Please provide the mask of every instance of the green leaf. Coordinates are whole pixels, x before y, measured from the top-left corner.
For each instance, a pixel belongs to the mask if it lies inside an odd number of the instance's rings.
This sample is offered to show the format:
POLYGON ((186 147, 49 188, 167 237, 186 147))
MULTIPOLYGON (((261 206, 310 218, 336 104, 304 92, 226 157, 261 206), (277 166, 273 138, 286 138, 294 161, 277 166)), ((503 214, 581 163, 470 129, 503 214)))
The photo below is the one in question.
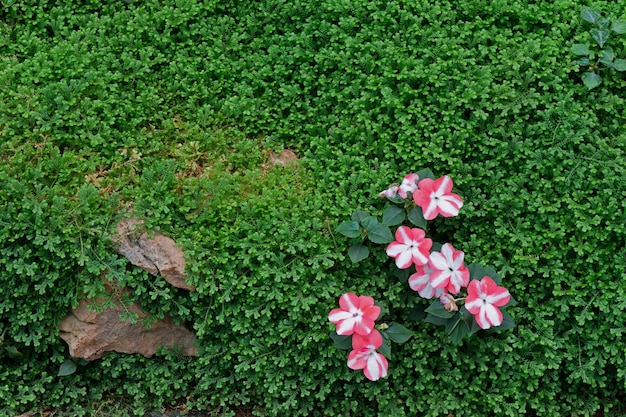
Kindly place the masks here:
POLYGON ((626 20, 616 19, 618 20, 612 20, 611 27, 611 31, 612 31, 618 34, 622 34, 626 33, 626 20))
POLYGON ((590 90, 596 87, 601 84, 602 80, 601 76, 595 73, 591 72, 587 72, 582 75, 582 81, 589 91, 590 90))
POLYGON ((431 169, 427 168, 416 172, 420 180, 426 178, 435 179, 435 177, 431 169))
POLYGON ((415 272, 408 269, 398 269, 396 268, 393 275, 396 277, 401 284, 405 285, 408 283, 408 279, 410 275, 415 272))
POLYGON ((352 215, 352 220, 357 222, 361 223, 363 219, 369 216, 370 215, 366 212, 360 210, 356 210, 352 215))
POLYGON ((626 59, 616 59, 613 64, 615 65, 613 67, 618 71, 623 72, 621 71, 626 71, 626 59))
POLYGON ((584 20, 590 23, 595 23, 600 16, 600 14, 591 8, 587 7, 586 7, 581 11, 581 15, 584 20))
POLYGON ((433 316, 435 315, 428 314, 424 320, 425 322, 440 326, 442 325, 446 325, 447 321, 448 323, 449 318, 446 319, 444 318, 433 316))
POLYGON ((383 213, 382 223, 387 226, 393 226, 398 225, 404 222, 406 216, 405 214, 405 210, 397 206, 389 206, 383 213))
POLYGON ((389 326, 384 332, 388 335, 391 341, 401 344, 407 341, 413 334, 413 332, 401 325, 397 323, 393 322, 389 326))
POLYGON ((394 239, 392 234, 389 228, 383 224, 377 223, 369 228, 367 236, 369 240, 374 243, 381 244, 391 243, 394 239))
POLYGON ((425 313, 426 312, 433 316, 441 318, 446 319, 453 317, 453 316, 458 313, 454 312, 450 312, 445 309, 443 304, 437 298, 436 301, 432 303, 429 307, 425 309, 425 313))
POLYGON ((66 359, 60 366, 58 371, 57 376, 65 376, 73 374, 76 370, 77 367, 75 362, 74 361, 70 359, 66 359))
POLYGON ((581 56, 585 56, 589 55, 589 46, 586 44, 574 44, 571 48, 571 52, 577 55, 581 56))
POLYGON ((337 349, 344 350, 351 350, 352 348, 352 336, 348 336, 338 335, 335 330, 330 333, 330 336, 334 343, 334 345, 337 349))
POLYGON ((470 329, 468 325, 459 313, 458 316, 454 320, 450 320, 446 325, 446 331, 451 340, 453 344, 457 345, 470 333, 470 329))
POLYGON ((389 335, 385 334, 385 332, 382 333, 383 342, 381 346, 377 349, 379 353, 386 357, 388 360, 391 356, 391 345, 389 337, 389 335))
POLYGON ((596 40, 597 44, 602 48, 603 48, 610 35, 610 31, 603 29, 599 29, 593 28, 590 32, 593 39, 596 40))
POLYGON ((368 231, 374 227, 375 225, 379 224, 378 220, 373 216, 368 216, 363 218, 360 222, 361 225, 368 231))
POLYGON ((501 285, 502 279, 497 273, 494 268, 489 267, 485 267, 478 263, 474 263, 467 266, 467 267, 470 272, 470 279, 481 280, 483 277, 488 276, 492 278, 496 283, 496 284, 501 285))
POLYGON ((427 221, 424 218, 421 208, 416 206, 411 209, 408 214, 408 219, 411 223, 417 227, 424 229, 426 229, 427 225, 427 221))
POLYGON ((608 67, 613 67, 614 65, 612 61, 614 60, 615 56, 614 51, 610 48, 608 47, 598 53, 600 57, 599 62, 600 62, 608 67))
POLYGON ((575 61, 575 63, 579 65, 580 66, 588 66, 590 65, 590 61, 589 58, 585 57, 586 58, 582 58, 575 61))
POLYGON ((355 244, 348 249, 348 255, 350 259, 353 263, 357 263, 365 259, 369 256, 370 252, 367 246, 360 244, 355 244))
POLYGON ((339 227, 335 230, 339 233, 345 236, 350 238, 354 238, 359 237, 362 233, 361 228, 358 222, 354 221, 347 221, 338 226, 339 227))

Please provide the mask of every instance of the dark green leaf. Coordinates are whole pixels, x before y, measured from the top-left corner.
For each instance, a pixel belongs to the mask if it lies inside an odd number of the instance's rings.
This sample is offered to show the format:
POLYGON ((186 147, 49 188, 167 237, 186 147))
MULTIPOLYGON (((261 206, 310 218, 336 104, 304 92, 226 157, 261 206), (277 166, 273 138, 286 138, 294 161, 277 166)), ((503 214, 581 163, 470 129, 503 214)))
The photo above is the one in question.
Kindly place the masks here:
POLYGON ((618 34, 622 34, 626 33, 626 21, 624 20, 613 20, 611 24, 611 31, 612 31, 618 34))
POLYGON ((581 15, 584 20, 590 23, 595 23, 600 16, 600 14, 591 8, 587 7, 586 7, 581 11, 581 15))
POLYGON ((388 328, 384 331, 389 337, 391 341, 395 342, 400 344, 406 342, 413 334, 413 332, 403 326, 395 322, 390 324, 388 328))
POLYGON ((405 210, 397 206, 389 206, 383 213, 382 223, 387 226, 393 226, 401 224, 405 219, 406 215, 405 210))
POLYGON ((350 238, 354 238, 359 237, 362 233, 361 228, 358 222, 354 221, 347 221, 338 226, 337 232, 345 236, 350 238))
POLYGON ((446 325, 446 324, 450 318, 444 318, 433 316, 435 315, 428 314, 424 320, 425 322, 440 326, 442 325, 446 325))
POLYGON ((590 90, 600 85, 602 81, 602 80, 601 76, 595 73, 591 72, 587 72, 582 75, 582 80, 585 86, 590 90))
POLYGON ((374 226, 379 224, 378 220, 373 216, 367 216, 360 221, 361 225, 368 231, 370 231, 374 226))
POLYGON ((352 215, 352 220, 357 222, 361 223, 363 219, 369 216, 370 215, 366 212, 360 210, 356 210, 352 215))
POLYGON ((383 342, 381 346, 377 349, 377 351, 388 359, 391 357, 391 345, 389 337, 389 335, 385 334, 385 332, 382 333, 383 342))
POLYGON ((599 52, 599 57, 600 55, 601 60, 612 61, 614 60, 615 56, 614 51, 609 47, 608 47, 599 52))
POLYGON ((76 370, 77 367, 75 362, 74 361, 70 359, 66 359, 60 366, 58 371, 57 376, 65 376, 73 374, 76 370))
POLYGON ((602 48, 603 48, 610 35, 609 31, 605 29, 599 29, 593 28, 590 32, 593 39, 596 40, 597 44, 602 48))
POLYGON ((454 316, 457 312, 450 312, 445 309, 443 303, 442 305, 438 298, 436 301, 432 303, 429 307, 425 309, 425 312, 429 313, 429 314, 440 318, 447 319, 454 316))
POLYGON ((330 333, 330 336, 334 343, 334 345, 337 349, 344 350, 351 350, 352 348, 352 336, 348 336, 338 335, 335 330, 330 333))
POLYGON ((348 255, 350 259, 353 263, 357 263, 365 259, 369 256, 370 252, 367 246, 360 244, 355 244, 348 249, 348 255))
POLYGON ((470 331, 469 327, 460 314, 457 315, 459 316, 454 319, 449 321, 446 325, 446 331, 451 340, 453 344, 457 345, 468 335, 470 331))
POLYGON ((394 275, 398 280, 403 285, 407 284, 409 276, 413 273, 415 272, 409 269, 401 269, 395 268, 394 275))
POLYGON ((394 239, 392 234, 389 228, 383 224, 377 223, 369 228, 367 236, 369 240, 374 243, 381 244, 391 243, 394 239))
POLYGON ((420 180, 426 178, 435 179, 435 177, 431 169, 427 168, 416 172, 420 180))
POLYGON ((587 44, 574 44, 571 48, 571 52, 577 55, 581 56, 585 56, 589 55, 589 48, 587 44))
POLYGON ((417 206, 412 208, 411 209, 408 214, 408 218, 411 223, 416 226, 423 229, 426 229, 427 223, 427 222, 424 218, 422 210, 420 207, 417 206))
POLYGON ((474 263, 467 266, 470 273, 470 279, 481 280, 483 277, 488 276, 492 278, 496 284, 501 285, 502 279, 499 274, 497 274, 494 268, 489 267, 485 267, 478 263, 474 263))

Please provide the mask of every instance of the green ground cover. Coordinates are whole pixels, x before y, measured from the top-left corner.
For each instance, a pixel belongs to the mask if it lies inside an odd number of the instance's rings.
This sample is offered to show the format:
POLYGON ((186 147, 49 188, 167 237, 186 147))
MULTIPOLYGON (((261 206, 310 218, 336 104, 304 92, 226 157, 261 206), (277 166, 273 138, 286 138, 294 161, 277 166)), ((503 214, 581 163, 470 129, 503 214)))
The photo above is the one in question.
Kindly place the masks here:
MULTIPOLYGON (((601 85, 589 91, 583 84, 571 45, 593 42, 578 1, 483 0, 431 1, 327 0, 66 2, 5 0, 0 13, 0 416, 55 409, 58 415, 138 414, 172 404, 227 416, 238 406, 266 416, 616 416, 625 415, 626 365, 626 140, 625 73, 604 70, 601 85), (465 204, 458 217, 435 221, 438 236, 465 252, 469 261, 494 266, 519 304, 509 309, 518 326, 510 332, 474 337, 454 347, 435 326, 406 319, 417 298, 393 276, 394 265, 382 251, 354 266, 346 255, 349 242, 335 230, 356 209, 383 210, 376 194, 408 173, 425 168, 451 176, 465 204), (167 313, 194 329, 199 337, 199 357, 190 360, 165 351, 152 359, 111 353, 62 378, 55 375, 69 353, 55 326, 82 296, 95 297, 105 291, 99 276, 105 271, 132 290, 131 296, 157 318, 167 313), (346 290, 380 299, 389 319, 400 321, 416 333, 407 343, 393 349, 388 377, 374 383, 346 367, 345 354, 333 348, 327 314, 346 290), (171 236, 185 251, 193 293, 176 290, 133 267, 115 251, 110 239, 114 224, 132 208, 148 227, 171 236), (296 167, 270 167, 267 155, 284 149, 293 150, 300 158, 296 167)), ((615 18, 626 18, 626 3, 596 2, 590 5, 615 18)), ((626 58, 625 36, 610 43, 618 58, 626 58)))

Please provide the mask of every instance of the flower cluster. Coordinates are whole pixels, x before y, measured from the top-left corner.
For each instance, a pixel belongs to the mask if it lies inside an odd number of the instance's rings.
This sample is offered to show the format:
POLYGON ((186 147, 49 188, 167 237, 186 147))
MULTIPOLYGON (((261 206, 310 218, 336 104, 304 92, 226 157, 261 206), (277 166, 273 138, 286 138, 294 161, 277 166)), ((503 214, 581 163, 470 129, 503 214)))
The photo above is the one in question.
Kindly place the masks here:
MULTIPOLYGON (((460 293, 462 288, 468 288, 465 308, 473 315, 480 328, 485 329, 502 324, 503 316, 498 308, 507 304, 511 298, 508 290, 499 286, 488 276, 470 282, 470 272, 464 263, 464 252, 457 250, 449 243, 442 244, 440 251, 430 251, 433 245, 432 239, 426 238, 426 232, 420 228, 411 228, 401 225, 395 232, 395 240, 387 245, 386 253, 394 259, 399 269, 406 269, 414 265, 416 271, 408 279, 409 286, 422 297, 428 299, 438 297, 447 312, 459 311, 457 303, 464 298, 456 299, 452 296, 460 293)), ((440 215, 444 217, 456 216, 463 205, 462 199, 452 191, 453 183, 449 176, 444 176, 438 179, 425 178, 420 180, 418 175, 413 173, 405 176, 400 186, 392 186, 379 194, 379 197, 395 198, 399 196, 403 199, 412 198, 416 205, 422 209, 424 220, 431 220, 440 215)))
MULTIPOLYGON (((507 289, 499 285, 501 279, 494 269, 484 267, 476 263, 465 266, 465 253, 457 249, 450 243, 438 243, 427 237, 428 222, 440 216, 445 218, 457 216, 464 203, 460 196, 452 192, 454 182, 448 175, 436 179, 429 169, 405 175, 400 184, 394 184, 377 195, 382 198, 386 198, 390 201, 383 213, 381 221, 365 212, 358 210, 353 213, 352 220, 342 223, 337 230, 346 237, 361 239, 347 250, 350 259, 356 263, 368 257, 370 252, 365 243, 386 244, 386 254, 395 260, 402 282, 409 280, 407 285, 423 299, 435 299, 427 309, 417 308, 418 313, 412 317, 424 317, 426 322, 444 326, 449 337, 455 344, 480 330, 500 326, 500 330, 514 327, 514 321, 503 308, 512 304, 512 297, 507 289), (391 226, 398 226, 394 232, 391 226)), ((388 342, 403 343, 411 337, 411 331, 396 323, 374 325, 381 312, 372 298, 347 292, 339 300, 340 308, 332 310, 328 316, 330 321, 336 325, 336 334, 331 335, 337 347, 352 350, 348 356, 348 366, 352 369, 363 369, 366 377, 372 381, 386 376, 388 367, 387 360, 391 352, 388 342)))
POLYGON ((370 381, 375 381, 387 375, 388 365, 387 359, 381 354, 376 351, 383 345, 383 337, 378 330, 374 329, 375 321, 380 316, 380 307, 374 305, 373 297, 366 296, 358 296, 353 293, 345 293, 339 299, 340 308, 331 310, 328 316, 329 320, 336 325, 336 333, 341 336, 352 336, 352 350, 348 356, 348 367, 354 370, 363 369, 365 375, 370 381))

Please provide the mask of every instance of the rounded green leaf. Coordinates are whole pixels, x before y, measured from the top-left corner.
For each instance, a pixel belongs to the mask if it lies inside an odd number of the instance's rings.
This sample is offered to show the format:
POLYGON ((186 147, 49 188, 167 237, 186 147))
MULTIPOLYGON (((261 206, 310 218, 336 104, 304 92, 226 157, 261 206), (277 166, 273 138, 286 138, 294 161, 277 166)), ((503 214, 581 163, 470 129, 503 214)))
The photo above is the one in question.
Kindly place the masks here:
POLYGON ((60 366, 58 371, 57 376, 65 376, 73 374, 76 370, 77 367, 75 362, 74 361, 70 359, 66 359, 60 366))
POLYGON ((497 273, 494 268, 489 267, 485 267, 477 263, 474 263, 467 266, 470 273, 470 278, 472 279, 481 280, 483 277, 488 276, 492 278, 496 284, 501 285, 502 279, 497 273))
POLYGON ((626 71, 626 59, 617 59, 612 63, 614 64, 613 67, 618 71, 623 72, 621 71, 626 71))
POLYGON ((590 61, 589 58, 586 57, 579 59, 574 62, 580 66, 588 66, 590 65, 590 61))
POLYGON ((336 229, 338 233, 350 238, 355 238, 361 235, 362 232, 359 223, 355 221, 348 221, 343 223, 336 229))
POLYGON ((370 251, 365 245, 359 244, 355 244, 348 249, 348 255, 350 259, 353 263, 357 263, 365 259, 369 256, 370 251))
POLYGON ((601 84, 602 80, 601 76, 595 73, 591 72, 587 72, 582 75, 582 80, 585 86, 590 90, 596 87, 601 84))
POLYGON ((589 46, 586 44, 574 44, 571 48, 571 52, 577 55, 581 56, 585 56, 589 55, 589 46))
POLYGON ((383 224, 379 223, 374 225, 369 229, 367 235, 368 239, 374 243, 381 244, 391 243, 394 239, 389 227, 388 227, 383 224))
POLYGON ((383 213, 382 223, 387 226, 393 226, 401 224, 405 219, 406 215, 405 214, 405 210, 397 206, 389 206, 383 213))
POLYGON ((403 326, 395 322, 390 324, 388 328, 384 331, 389 337, 391 341, 395 342, 400 344, 406 342, 413 334, 413 332, 403 326))

